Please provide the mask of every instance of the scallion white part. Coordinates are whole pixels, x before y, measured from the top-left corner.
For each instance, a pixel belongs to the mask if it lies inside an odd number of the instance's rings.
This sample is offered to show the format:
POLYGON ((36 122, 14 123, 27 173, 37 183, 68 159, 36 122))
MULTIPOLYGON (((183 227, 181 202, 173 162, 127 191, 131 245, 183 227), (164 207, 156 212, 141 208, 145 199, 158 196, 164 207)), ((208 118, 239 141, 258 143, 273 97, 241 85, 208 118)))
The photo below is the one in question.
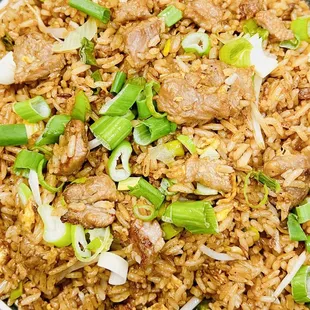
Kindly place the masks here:
POLYGON ((13 52, 8 52, 0 61, 0 85, 9 85, 14 83, 15 79, 15 77, 16 65, 13 58, 13 52))
POLYGON ((102 145, 101 141, 98 140, 100 139, 94 138, 93 140, 89 141, 89 149, 91 150, 101 145, 102 145))
POLYGON ((111 271, 111 274, 108 282, 112 285, 122 285, 126 283, 128 271, 128 266, 129 266, 127 261, 121 257, 113 253, 109 252, 104 252, 100 254, 98 264, 101 267, 111 271))
POLYGON ((30 187, 35 201, 38 206, 42 205, 42 202, 40 194, 39 182, 37 172, 31 169, 29 173, 29 181, 28 179, 29 185, 30 187))
POLYGON ((195 309, 196 305, 197 307, 201 301, 202 300, 196 297, 192 297, 180 310, 191 310, 195 309))
POLYGON ((217 195, 218 193, 218 191, 214 189, 207 187, 199 183, 197 183, 197 187, 195 191, 194 190, 194 194, 199 195, 206 195, 204 196, 217 195))
POLYGON ((202 252, 209 257, 219 261, 229 261, 236 260, 236 259, 227 254, 223 253, 220 253, 215 251, 204 245, 201 245, 200 248, 201 252, 202 252))

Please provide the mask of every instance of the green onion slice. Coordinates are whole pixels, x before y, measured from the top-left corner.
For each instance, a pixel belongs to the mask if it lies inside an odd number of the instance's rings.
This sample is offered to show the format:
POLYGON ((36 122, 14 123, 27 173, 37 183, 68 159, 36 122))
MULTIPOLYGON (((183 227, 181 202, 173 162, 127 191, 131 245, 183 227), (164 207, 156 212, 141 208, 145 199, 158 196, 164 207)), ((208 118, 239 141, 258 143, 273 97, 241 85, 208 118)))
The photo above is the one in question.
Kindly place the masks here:
POLYGON ((44 230, 43 239, 48 243, 56 246, 57 247, 63 247, 67 246, 71 244, 71 224, 67 223, 62 223, 60 217, 53 215, 53 208, 49 205, 39 205, 38 210, 39 214, 44 224, 44 230))
POLYGON ((140 99, 138 98, 136 102, 138 113, 138 118, 143 120, 148 118, 152 115, 146 104, 146 99, 140 99))
POLYGON ((268 30, 258 26, 254 19, 250 19, 246 21, 245 21, 243 25, 243 32, 246 34, 250 34, 248 35, 253 36, 256 34, 257 34, 264 40, 266 40, 268 38, 269 34, 268 30))
POLYGON ((175 24, 182 19, 183 15, 182 16, 182 11, 178 9, 174 6, 172 5, 170 5, 163 10, 163 11, 158 14, 158 17, 163 17, 165 21, 166 26, 169 27, 170 27, 175 24))
POLYGON ((86 14, 95 18, 106 24, 107 23, 109 22, 111 14, 109 9, 101 6, 98 4, 90 0, 70 0, 69 3, 70 6, 82 12, 86 13, 86 14))
POLYGON ((65 127, 69 121, 70 121, 71 117, 67 115, 53 115, 49 120, 46 125, 45 129, 41 135, 37 140, 35 144, 36 146, 40 146, 44 145, 57 143, 59 139, 59 136, 63 134, 65 130, 65 127))
POLYGON ((145 85, 144 92, 146 98, 145 101, 147 107, 152 116, 156 118, 162 118, 166 116, 168 114, 166 113, 158 113, 155 108, 153 100, 153 89, 155 93, 158 93, 160 88, 160 84, 154 81, 151 81, 145 85))
POLYGON ((7 33, 5 33, 5 34, 2 38, 1 36, 1 41, 5 47, 6 51, 13 51, 14 47, 14 41, 12 37, 7 33))
POLYGON ((20 116, 23 119, 30 123, 35 123, 45 119, 49 117, 51 113, 51 110, 49 106, 46 102, 43 97, 39 96, 20 102, 16 102, 13 107, 14 112, 20 116))
POLYGON ((305 241, 307 238, 298 221, 298 219, 296 215, 292 213, 290 213, 288 217, 288 221, 287 222, 290 239, 294 241, 305 241))
POLYGON ((310 220, 310 202, 307 202, 298 207, 296 207, 296 213, 298 217, 298 222, 300 223, 304 223, 310 220))
POLYGON ((295 50, 300 46, 300 42, 301 42, 299 38, 296 36, 295 35, 295 39, 291 40, 287 40, 283 41, 279 44, 280 47, 288 49, 295 50))
POLYGON ((16 300, 22 295, 23 291, 23 282, 19 282, 18 287, 15 289, 11 291, 9 299, 12 303, 13 302, 16 300))
POLYGON ((215 213, 210 203, 206 201, 177 201, 168 206, 162 218, 163 221, 173 224, 178 227, 182 227, 194 234, 212 234, 218 232, 218 225, 215 213))
POLYGON ((27 134, 26 125, 22 124, 2 124, 4 125, 0 125, 0 146, 15 146, 24 145, 28 143, 28 138, 27 134))
POLYGON ((171 164, 176 156, 184 156, 184 150, 182 145, 178 140, 174 140, 164 144, 160 144, 155 147, 149 149, 150 159, 153 160, 158 160, 163 162, 167 165, 171 164))
POLYGON ((161 181, 160 187, 159 190, 163 195, 168 196, 172 196, 176 194, 176 192, 172 192, 167 189, 174 184, 175 184, 174 180, 169 179, 165 178, 164 177, 161 181))
POLYGON ((97 61, 96 61, 94 48, 95 46, 93 42, 89 40, 85 37, 83 37, 81 41, 81 45, 80 52, 79 52, 81 60, 86 64, 90 65, 97 66, 97 61))
POLYGON ((122 181, 125 180, 130 177, 131 173, 131 170, 129 164, 129 160, 132 152, 132 148, 130 142, 126 141, 123 141, 118 147, 114 149, 109 158, 108 163, 108 173, 112 180, 116 182, 122 181), (117 165, 119 160, 121 161, 122 167, 121 169, 117 168, 117 165))
POLYGON ((17 190, 19 198, 23 206, 27 205, 28 201, 31 199, 32 195, 32 193, 29 187, 24 183, 20 183, 17 190))
POLYGON ((165 240, 169 240, 173 238, 180 233, 183 229, 182 227, 177 227, 174 225, 170 223, 162 223, 161 226, 161 228, 163 232, 163 236, 165 240))
POLYGON ((131 188, 137 185, 141 177, 129 177, 129 178, 125 180, 118 183, 118 191, 129 191, 130 189, 131 188))
POLYGON ((166 117, 162 118, 158 118, 152 117, 138 124, 134 129, 133 134, 134 140, 137 144, 142 145, 148 145, 153 142, 164 136, 168 135, 172 130, 172 124, 174 123, 169 122, 166 117))
POLYGON ((155 217, 156 219, 157 213, 155 209, 154 206, 148 205, 135 205, 133 209, 133 214, 134 212, 135 217, 143 221, 152 221, 155 217), (148 214, 143 214, 146 213, 148 214))
MULTIPOLYGON (((102 81, 102 77, 99 70, 94 71, 91 75, 91 77, 94 81, 95 82, 102 81)), ((91 90, 93 90, 93 94, 97 95, 98 94, 100 93, 100 89, 102 88, 98 87, 94 89, 91 90)))
POLYGON ((88 115, 91 111, 91 109, 88 97, 86 95, 81 89, 80 91, 78 91, 75 97, 75 103, 71 113, 71 118, 73 119, 80 120, 83 122, 85 122, 87 118, 87 113, 88 115))
POLYGON ((210 54, 209 53, 211 48, 211 43, 208 34, 199 32, 195 32, 197 33, 191 33, 189 34, 184 38, 182 42, 182 46, 185 52, 190 53, 195 53, 201 56, 210 54))
POLYGON ((136 111, 128 110, 126 114, 121 117, 128 119, 130 121, 135 119, 136 115, 135 116, 136 111))
POLYGON ((310 236, 307 236, 307 238, 305 242, 305 247, 307 252, 310 253, 310 236))
POLYGON ((298 37, 300 41, 305 41, 310 42, 310 26, 309 21, 310 23, 310 17, 308 16, 306 17, 300 17, 293 21, 292 21, 291 25, 291 29, 294 33, 296 38, 297 37, 298 37))
POLYGON ((120 71, 119 70, 116 74, 111 87, 110 92, 118 94, 121 90, 122 89, 124 84, 125 84, 126 78, 126 74, 124 72, 120 71))
POLYGON ((121 117, 117 117, 103 116, 90 126, 90 129, 96 138, 103 146, 109 150, 113 150, 115 148, 131 133, 132 127, 131 123, 128 119, 121 117))
POLYGON ((303 303, 310 302, 310 266, 302 266, 298 271, 292 280, 291 284, 292 290, 292 294, 295 301, 295 302, 299 303, 303 303))
POLYGON ((196 147, 192 139, 185 135, 180 135, 177 137, 177 141, 178 139, 184 146, 192 155, 197 153, 196 147))

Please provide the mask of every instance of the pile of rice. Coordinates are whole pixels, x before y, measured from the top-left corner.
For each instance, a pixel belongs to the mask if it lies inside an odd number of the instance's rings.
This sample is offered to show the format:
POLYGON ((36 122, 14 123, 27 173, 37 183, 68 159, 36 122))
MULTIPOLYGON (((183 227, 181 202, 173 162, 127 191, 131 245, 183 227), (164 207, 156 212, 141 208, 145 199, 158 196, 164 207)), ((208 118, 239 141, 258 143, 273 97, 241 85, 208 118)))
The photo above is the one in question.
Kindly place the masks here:
MULTIPOLYGON (((308 307, 294 303, 289 285, 279 297, 279 303, 275 303, 272 294, 286 274, 291 271, 299 255, 303 250, 303 245, 290 240, 287 229, 283 224, 288 212, 285 203, 279 211, 270 203, 258 209, 252 209, 245 202, 241 186, 236 185, 232 193, 226 197, 218 196, 214 207, 216 212, 228 211, 219 220, 219 235, 194 235, 185 231, 165 244, 154 264, 145 267, 135 262, 131 257, 132 245, 125 248, 114 246, 115 253, 125 258, 130 264, 127 283, 119 286, 108 285, 109 272, 93 264, 85 266, 76 260, 72 247, 58 248, 49 245, 43 241, 43 224, 37 212, 29 215, 20 207, 16 187, 23 180, 13 174, 12 168, 20 147, 0 147, 0 298, 6 300, 21 280, 24 284, 23 294, 18 303, 21 309, 148 309, 179 309, 193 296, 212 300, 209 307, 213 310, 224 309, 304 309, 308 307), (230 262, 216 261, 203 254, 200 249, 201 244, 207 244, 210 248, 241 258, 230 262)), ((202 149, 218 140, 217 150, 223 160, 232 161, 237 182, 241 181, 249 170, 259 168, 269 159, 282 153, 284 149, 290 151, 301 141, 308 144, 310 132, 310 102, 304 101, 298 105, 298 94, 295 87, 310 87, 309 53, 310 44, 303 42, 297 50, 286 50, 279 48, 278 44, 270 43, 267 48, 279 57, 279 66, 265 81, 261 91, 260 110, 264 115, 265 150, 261 150, 255 142, 251 122, 242 114, 230 119, 195 127, 179 127, 177 132, 191 136, 197 147, 202 149), (292 122, 295 126, 282 126, 286 122, 292 122)), ((90 117, 94 120, 98 118, 98 111, 104 102, 108 100, 113 73, 119 70, 124 57, 123 44, 118 31, 120 26, 113 22, 103 26, 95 41, 98 61, 104 81, 97 83, 108 96, 93 95, 94 82, 89 74, 89 66, 82 63, 77 52, 66 53, 67 64, 63 76, 20 86, 0 86, 0 124, 14 124, 22 121, 12 110, 12 104, 32 96, 42 95, 57 112, 66 113, 76 89, 83 89, 88 96, 94 111, 90 117), (105 57, 105 52, 109 46, 113 46, 113 53, 105 57)), ((202 64, 201 58, 192 54, 186 56, 180 52, 181 38, 196 26, 187 19, 183 19, 177 26, 165 33, 159 46, 151 50, 152 61, 139 73, 149 80, 156 79, 160 81, 165 74, 167 62, 176 61, 182 72, 202 64), (160 51, 169 37, 171 41, 170 57, 164 59, 160 51)), ((11 3, 0 20, 0 38, 7 32, 14 39, 26 32, 37 31, 37 21, 24 0, 18 0, 11 3)), ((86 16, 69 7, 65 0, 46 0, 40 4, 33 0, 29 0, 27 4, 40 7, 40 12, 45 24, 70 29, 85 22, 86 16)), ((238 0, 217 1, 225 10, 228 22, 224 26, 215 25, 211 35, 212 47, 209 58, 217 58, 221 40, 230 39, 235 30, 240 30, 239 16, 231 13, 238 5, 238 0), (219 39, 217 32, 225 32, 219 39)), ((151 183, 158 186, 162 177, 166 175, 167 167, 159 161, 150 160, 146 147, 134 146, 135 155, 132 159, 133 173, 148 177, 151 183)), ((120 193, 116 209, 117 220, 112 225, 113 234, 128 235, 131 210, 137 198, 120 193)), ((108 153, 102 147, 91 152, 86 163, 76 177, 99 175, 106 171, 108 153)), ((310 11, 305 1, 289 0, 267 0, 265 5, 280 17, 293 6, 292 19, 300 15, 309 15, 310 11)), ((195 189, 188 184, 178 184, 177 190, 182 192, 168 199, 175 201, 192 193, 195 189)), ((154 1, 154 11, 158 12, 172 1, 160 0, 154 1)), ((113 9, 118 4, 118 0, 98 0, 99 4, 113 9)), ((41 195, 45 203, 51 203, 56 196, 43 189, 41 195)), ((175 139, 173 134, 158 140, 162 143, 175 139)), ((46 180, 51 184, 56 184, 56 176, 48 175, 46 180)), ((6 52, 0 43, 0 59, 6 52)), ((309 235, 310 225, 306 224, 303 228, 309 235)), ((131 67, 127 73, 133 76, 136 72, 131 67)), ((173 164, 177 166, 184 164, 182 159, 173 164)))

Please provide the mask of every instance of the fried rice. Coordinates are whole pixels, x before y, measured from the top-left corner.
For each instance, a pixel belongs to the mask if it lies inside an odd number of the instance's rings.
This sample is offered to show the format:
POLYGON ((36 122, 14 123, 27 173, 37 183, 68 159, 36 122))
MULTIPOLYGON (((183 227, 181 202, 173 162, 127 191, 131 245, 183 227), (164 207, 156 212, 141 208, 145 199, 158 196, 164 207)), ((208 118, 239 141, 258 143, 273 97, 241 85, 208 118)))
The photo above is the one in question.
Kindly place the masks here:
MULTIPOLYGON (((309 66, 310 44, 303 40, 297 49, 286 49, 279 46, 276 34, 269 36, 264 48, 277 57, 278 65, 263 81, 259 95, 257 117, 259 121, 254 125, 250 100, 244 95, 237 99, 238 113, 202 119, 192 115, 184 117, 178 108, 181 104, 182 93, 175 111, 170 111, 163 96, 169 92, 169 81, 165 94, 159 93, 157 107, 179 125, 175 131, 146 146, 138 145, 131 135, 127 138, 133 149, 130 163, 132 176, 142 176, 158 189, 163 178, 178 180, 168 189, 175 194, 166 197, 165 207, 175 201, 206 200, 212 204, 218 223, 218 234, 194 234, 185 230, 165 242, 158 252, 152 251, 150 259, 145 262, 136 249, 142 243, 141 238, 132 238, 135 220, 132 208, 138 203, 146 203, 143 198, 134 197, 125 191, 118 191, 110 203, 115 203, 115 213, 110 227, 114 239, 110 251, 125 259, 129 265, 127 280, 123 285, 109 285, 110 271, 98 266, 96 262, 82 263, 76 257, 72 246, 56 247, 43 240, 44 225, 35 204, 25 207, 21 202, 17 192, 20 183, 28 184, 26 179, 15 174, 13 167, 18 153, 23 149, 29 149, 44 130, 47 120, 39 122, 36 131, 26 146, 0 146, 0 299, 10 306, 14 305, 21 309, 158 309, 180 309, 194 297, 208 301, 211 310, 226 309, 307 309, 306 304, 294 302, 291 285, 287 285, 276 299, 273 294, 285 276, 291 272, 305 248, 304 242, 292 241, 288 231, 287 220, 290 210, 307 197, 309 185, 308 168, 292 157, 286 162, 278 162, 279 157, 288 155, 309 157, 310 113, 310 73, 309 66), (190 160, 197 160, 210 146, 220 162, 219 183, 228 178, 229 187, 221 187, 215 194, 204 196, 195 193, 198 177, 189 178, 184 171, 190 160), (278 181, 282 189, 280 193, 269 191, 269 199, 258 208, 254 208, 245 200, 244 189, 245 176, 251 171, 266 171, 278 164, 280 172, 270 176, 278 181), (185 154, 177 157, 169 165, 151 156, 152 147, 176 140, 180 133, 191 138, 199 154, 193 155, 184 147, 185 154), (212 258, 201 251, 204 245, 217 252, 229 255, 233 260, 223 261, 212 258), (23 283, 21 295, 15 300, 9 298, 12 291, 18 289, 19 283, 23 283), (255 129, 258 125, 263 141, 259 141, 255 129), (298 189, 305 189, 300 199, 298 189)), ((292 20, 310 14, 310 9, 305 1, 293 0, 266 0, 262 2, 246 0, 205 0, 217 9, 207 24, 200 22, 198 12, 187 12, 194 1, 148 0, 144 1, 98 0, 99 4, 111 10, 111 21, 106 24, 100 23, 93 39, 97 64, 103 80, 95 82, 91 76, 93 67, 82 61, 77 49, 55 55, 63 55, 53 64, 49 63, 49 75, 26 80, 32 60, 19 73, 21 82, 10 85, 0 85, 0 124, 24 123, 13 110, 13 103, 37 96, 43 96, 54 114, 70 114, 77 90, 83 90, 90 101, 91 111, 87 127, 100 118, 99 109, 114 96, 109 92, 116 73, 121 70, 129 77, 141 76, 148 81, 157 81, 163 89, 166 81, 192 74, 209 76, 209 61, 217 60, 222 46, 242 33, 242 21, 253 17, 251 9, 262 4, 261 11, 273 12, 288 30, 292 20), (140 54, 135 55, 127 34, 132 28, 135 32, 142 23, 149 22, 171 3, 186 15, 171 28, 159 22, 158 35, 153 37, 140 54), (185 52, 181 44, 186 35, 198 31, 209 34, 211 45, 210 53, 205 56, 185 52), (127 13, 120 10, 131 2, 136 2, 127 13)), ((86 22, 87 15, 73 8, 64 0, 27 1, 13 0, 0 13, 0 38, 8 34, 17 45, 23 35, 43 34, 44 28, 34 13, 38 13, 46 27, 65 28, 68 33, 86 22)), ((65 182, 63 192, 53 193, 40 186, 41 198, 44 204, 59 206, 59 198, 74 179, 105 176, 108 172, 109 150, 102 146, 90 149, 78 170, 65 174, 57 173, 57 162, 45 174, 45 180, 53 187, 65 182)), ((257 204, 265 194, 259 182, 252 182, 247 186, 252 204, 257 204)), ((63 135, 58 143, 46 146, 45 151, 53 156, 65 154, 61 146, 70 144, 63 135)), ((216 87, 202 84, 193 77, 193 83, 209 95, 215 92, 216 87)), ((237 71, 229 66, 223 69, 225 83, 232 84, 228 79, 237 71)), ((310 221, 302 224, 303 232, 310 234, 310 221)), ((0 43, 0 59, 7 54, 4 44, 0 43)), ((214 175, 206 186, 214 189, 214 175)), ((90 142, 94 137, 88 129, 86 139, 90 142)), ((307 253, 305 265, 310 264, 310 257, 307 253)), ((53 43, 57 40, 44 33, 53 43)), ((154 222, 162 224, 159 216, 154 222)), ((45 49, 43 45, 31 48, 45 49)), ((142 233, 138 226, 136 234, 142 233)), ((210 165, 203 174, 211 170, 210 165)))

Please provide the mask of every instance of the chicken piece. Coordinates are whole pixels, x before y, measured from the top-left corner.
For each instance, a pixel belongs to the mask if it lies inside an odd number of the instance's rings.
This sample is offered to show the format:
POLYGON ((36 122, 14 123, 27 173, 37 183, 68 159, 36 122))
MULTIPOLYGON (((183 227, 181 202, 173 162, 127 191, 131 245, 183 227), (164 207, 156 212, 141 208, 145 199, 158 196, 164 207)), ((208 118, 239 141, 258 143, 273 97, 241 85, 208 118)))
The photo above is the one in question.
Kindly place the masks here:
POLYGON ((184 16, 193 20, 197 24, 201 27, 209 31, 215 26, 220 23, 221 24, 224 13, 222 9, 212 3, 212 0, 190 0, 188 3, 184 12, 184 16))
POLYGON ((298 96, 300 100, 310 100, 310 87, 306 87, 308 88, 303 88, 299 90, 299 92, 298 96))
POLYGON ((124 23, 129 21, 133 21, 146 19, 151 16, 147 4, 147 0, 128 0, 130 1, 124 3, 122 2, 116 10, 115 13, 115 17, 114 22, 124 23))
POLYGON ((88 140, 86 132, 84 123, 79 120, 71 120, 66 126, 65 130, 64 135, 60 137, 59 141, 59 145, 55 144, 53 151, 53 155, 48 164, 49 172, 58 175, 68 176, 77 173, 81 168, 88 154, 88 140))
POLYGON ((278 41, 280 42, 286 40, 290 40, 294 39, 294 34, 291 30, 287 29, 284 22, 276 16, 273 12, 269 11, 261 11, 256 14, 255 19, 258 24, 259 25, 268 30, 271 35, 278 41))
POLYGON ((60 70, 65 66, 65 59, 63 54, 53 54, 52 49, 53 41, 42 34, 37 32, 35 32, 18 37, 15 42, 14 49, 14 60, 16 64, 15 83, 33 82, 50 76, 54 77, 58 75, 60 70))
POLYGON ((245 18, 249 19, 254 17, 256 13, 263 10, 263 1, 261 0, 243 0, 239 6, 241 15, 244 19, 245 18))
POLYGON ((63 193, 64 199, 68 207, 68 211, 60 218, 64 222, 68 222, 74 224, 80 224, 85 228, 98 228, 105 227, 113 223, 115 216, 114 202, 116 199, 116 187, 114 182, 106 175, 90 177, 84 183, 78 184, 72 184, 67 187, 63 193))
POLYGON ((116 188, 115 184, 108 175, 98 176, 88 177, 85 183, 68 185, 63 194, 66 204, 75 203, 84 203, 91 204, 101 200, 116 201, 116 188))
POLYGON ((271 160, 265 163, 264 167, 264 171, 268 176, 273 177, 278 176, 290 169, 295 169, 300 168, 306 170, 310 169, 310 157, 303 154, 291 155, 292 154, 288 155, 280 156, 275 157, 271 160))
POLYGON ((158 253, 163 247, 165 243, 163 239, 162 232, 161 228, 159 224, 156 220, 151 223, 149 222, 143 222, 139 220, 136 220, 132 222, 129 233, 129 238, 133 246, 134 251, 141 257, 142 264, 149 264, 153 262, 156 258, 158 253))
POLYGON ((130 28, 127 29, 124 35, 125 47, 126 51, 130 56, 129 62, 133 66, 137 68, 141 68, 146 65, 149 60, 147 58, 147 54, 150 48, 160 42, 160 38, 161 20, 157 18, 150 18, 150 19, 133 24, 130 28))

